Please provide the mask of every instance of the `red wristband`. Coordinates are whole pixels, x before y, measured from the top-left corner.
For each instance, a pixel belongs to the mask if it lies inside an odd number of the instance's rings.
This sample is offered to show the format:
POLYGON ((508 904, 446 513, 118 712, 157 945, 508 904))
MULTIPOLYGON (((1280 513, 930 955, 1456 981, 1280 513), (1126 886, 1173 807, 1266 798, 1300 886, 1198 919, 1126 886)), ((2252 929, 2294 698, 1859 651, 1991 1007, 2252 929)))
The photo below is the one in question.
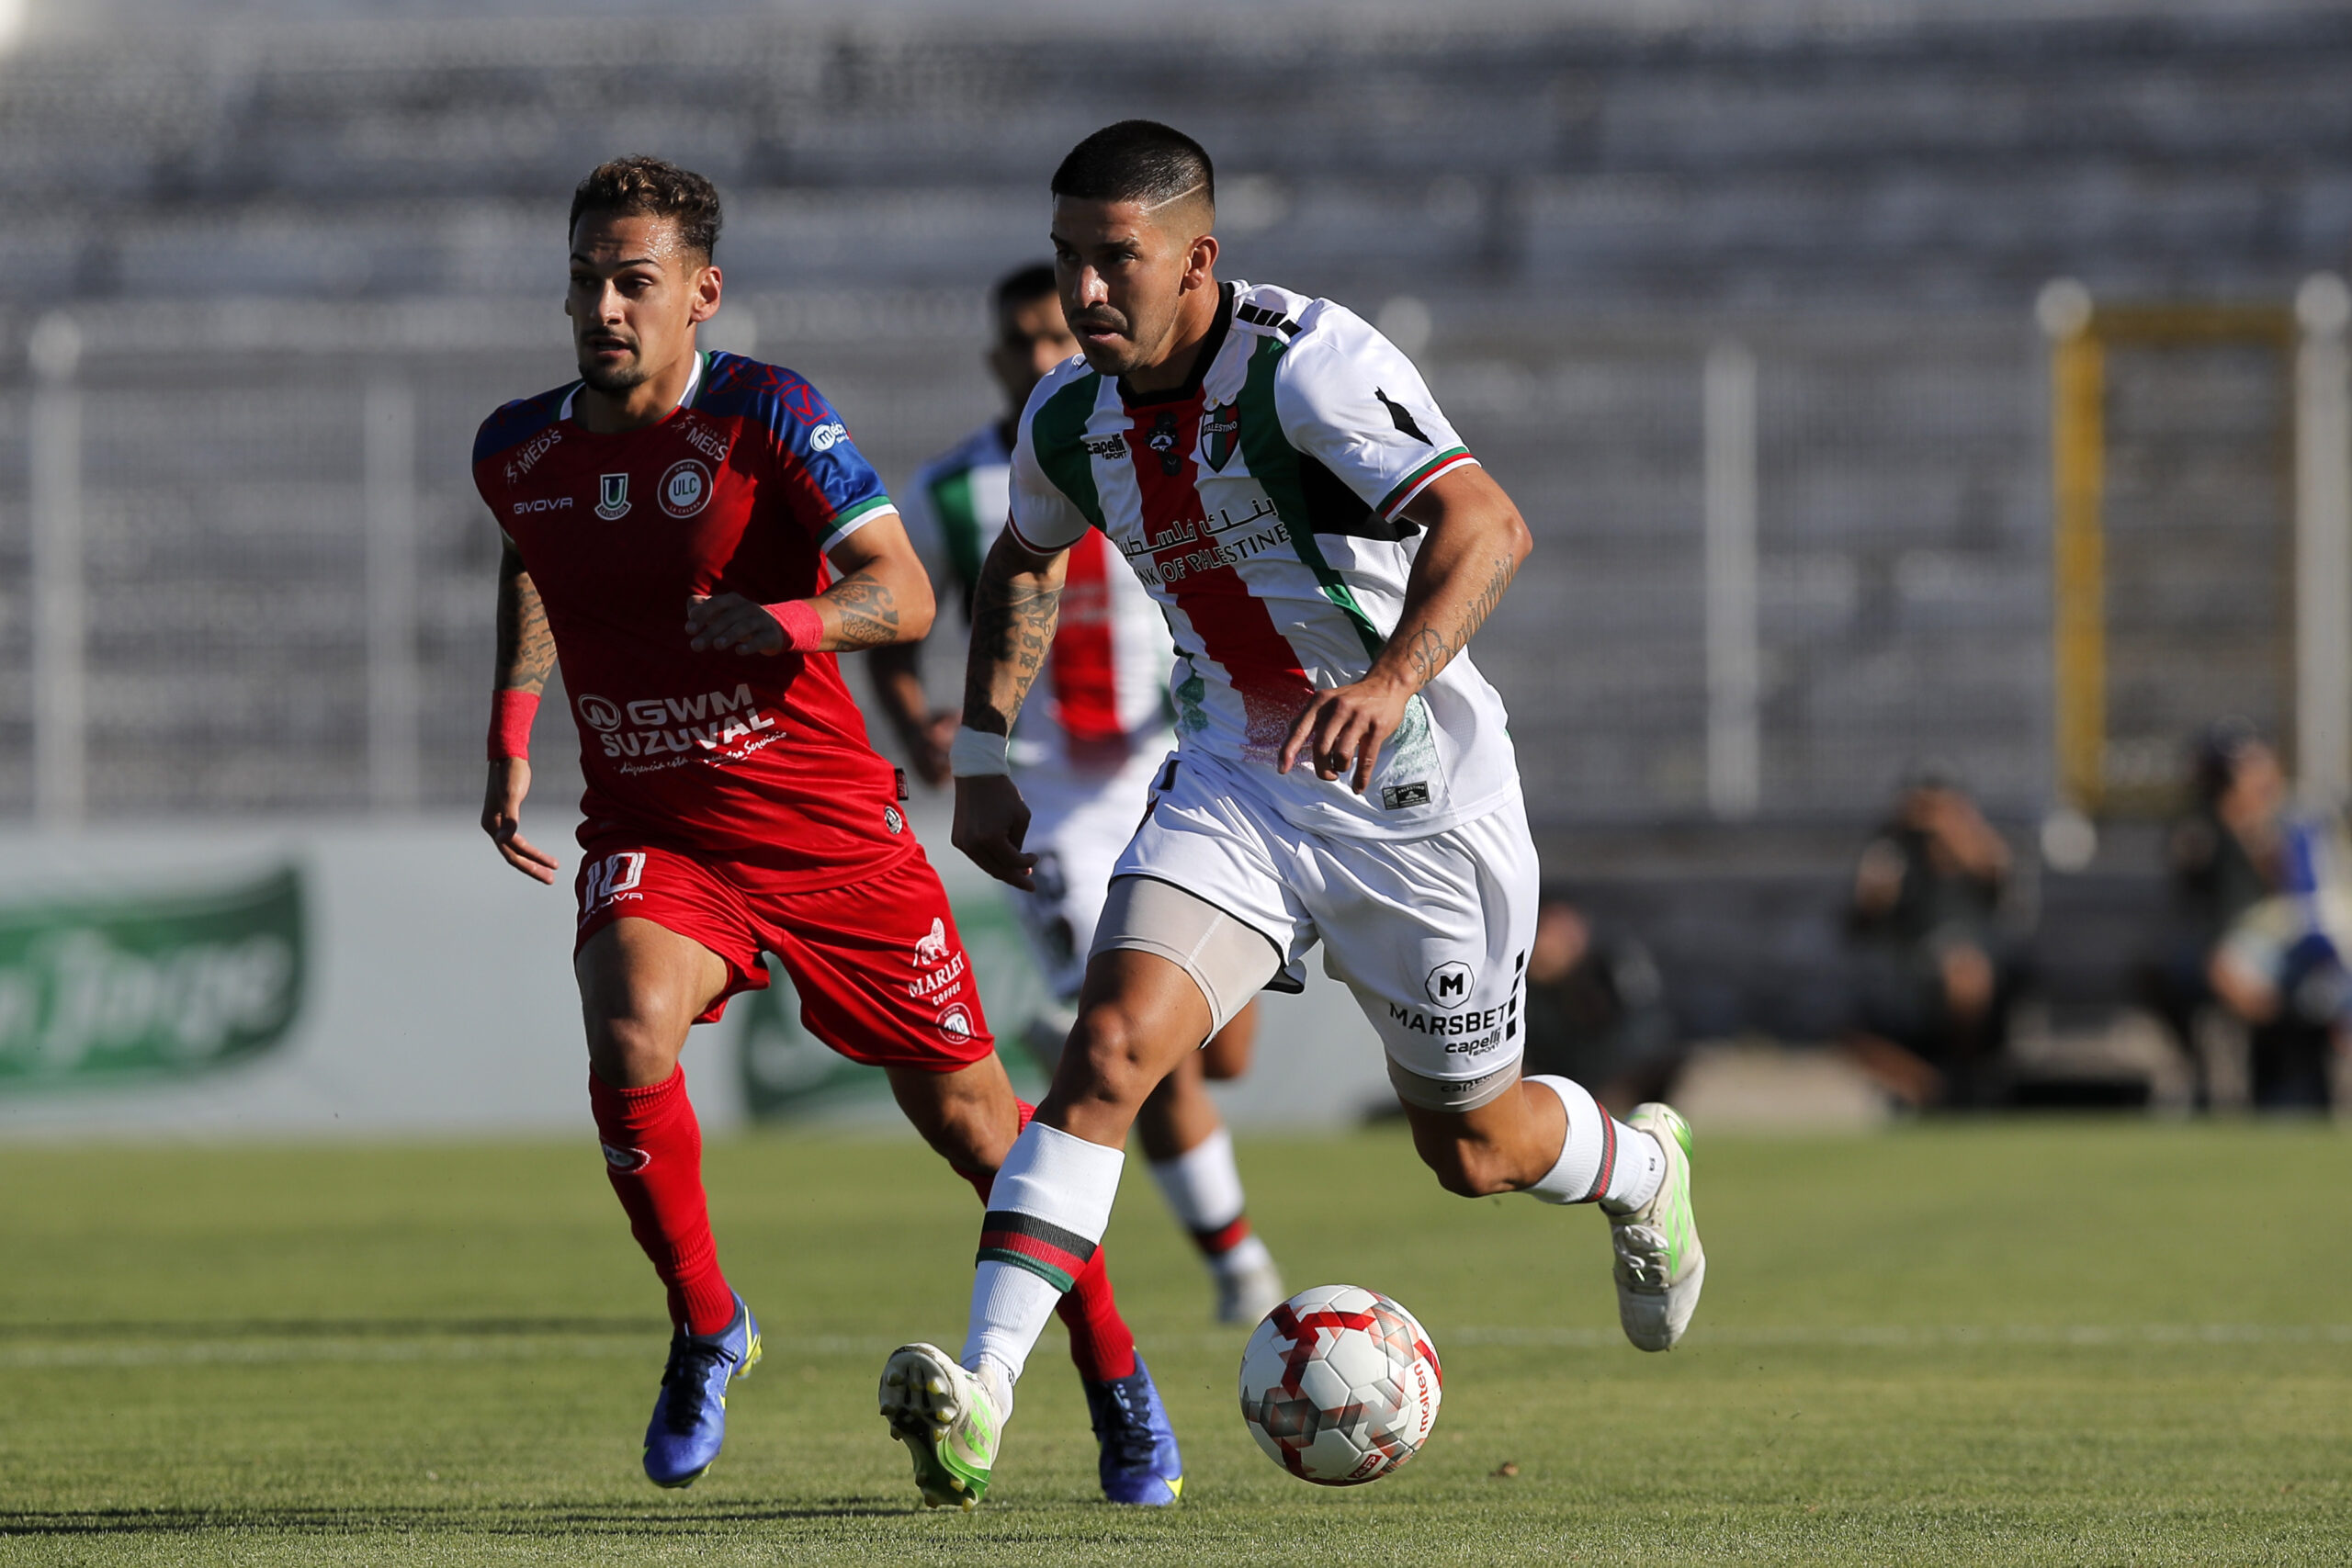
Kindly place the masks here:
POLYGON ((823 633, 820 618, 813 604, 808 600, 793 600, 763 606, 777 623, 784 634, 786 652, 808 652, 817 650, 821 643, 823 633))
POLYGON ((527 760, 532 726, 541 699, 538 694, 509 688, 494 692, 487 752, 490 761, 527 760))

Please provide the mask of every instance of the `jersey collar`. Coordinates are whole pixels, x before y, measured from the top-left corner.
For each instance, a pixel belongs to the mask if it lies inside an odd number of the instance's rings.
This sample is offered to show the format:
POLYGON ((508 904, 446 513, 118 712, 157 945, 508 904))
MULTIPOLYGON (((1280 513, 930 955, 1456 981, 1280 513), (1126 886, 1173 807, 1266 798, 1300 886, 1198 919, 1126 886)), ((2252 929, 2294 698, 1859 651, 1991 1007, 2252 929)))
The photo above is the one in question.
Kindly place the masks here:
MULTIPOLYGON (((671 413, 692 404, 699 389, 708 354, 705 351, 695 354, 688 380, 671 413)), ((559 423, 569 423, 573 419, 575 400, 585 382, 575 382, 567 392, 559 413, 559 423)))
POLYGON ((1188 400, 1197 394, 1204 376, 1224 346, 1231 322, 1235 300, 1235 285, 1229 281, 1219 285, 1219 306, 1184 383, 1170 390, 1147 393, 1133 392, 1123 376, 1118 384, 1122 401, 1130 408, 1188 400))

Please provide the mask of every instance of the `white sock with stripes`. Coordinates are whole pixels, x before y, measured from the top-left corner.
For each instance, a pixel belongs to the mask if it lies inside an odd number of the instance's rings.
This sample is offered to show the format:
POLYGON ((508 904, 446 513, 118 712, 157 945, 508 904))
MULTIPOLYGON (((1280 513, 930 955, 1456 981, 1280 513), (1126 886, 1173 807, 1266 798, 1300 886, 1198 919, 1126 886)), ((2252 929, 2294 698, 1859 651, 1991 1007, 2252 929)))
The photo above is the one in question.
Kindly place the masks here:
POLYGON ((986 1378, 993 1362, 1009 1415, 1011 1389, 1072 1277, 1091 1260, 1109 1221, 1124 1161, 1124 1150, 1103 1147, 1033 1121, 1015 1142, 991 1186, 971 1299, 967 1337, 959 1360, 986 1378))
POLYGON ((1656 1193, 1665 1173, 1665 1156, 1654 1137, 1611 1118, 1589 1091, 1566 1077, 1542 1074, 1525 1078, 1525 1084, 1542 1084, 1559 1099, 1566 1114, 1566 1132, 1560 1156, 1552 1169, 1527 1190, 1543 1201, 1563 1204, 1599 1201, 1610 1212, 1624 1213, 1642 1206, 1656 1193))

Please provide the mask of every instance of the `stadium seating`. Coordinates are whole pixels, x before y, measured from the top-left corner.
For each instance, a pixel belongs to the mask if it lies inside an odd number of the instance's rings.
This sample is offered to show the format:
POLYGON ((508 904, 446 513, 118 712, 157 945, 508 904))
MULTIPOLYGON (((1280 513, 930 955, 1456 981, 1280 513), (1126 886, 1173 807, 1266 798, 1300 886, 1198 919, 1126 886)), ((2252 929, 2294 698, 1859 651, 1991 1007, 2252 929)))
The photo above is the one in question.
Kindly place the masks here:
MULTIPOLYGON (((2111 6, 1804 23, 1386 21, 1342 39, 1285 16, 1206 32, 951 20, 818 27, 748 17, 548 28, 514 19, 254 27, 34 42, 0 62, 0 192, 39 218, 0 227, 0 339, 19 344, 37 311, 62 302, 110 345, 85 359, 95 813, 359 807, 367 802, 360 409, 368 378, 392 372, 420 388, 417 484, 425 804, 469 799, 489 630, 489 534, 463 474, 467 432, 494 400, 560 379, 551 249, 568 186, 594 156, 642 148, 706 168, 729 194, 730 328, 820 378, 893 479, 984 411, 975 288, 1039 248, 1043 175, 1077 135, 1120 113, 1171 118, 1204 137, 1224 168, 1228 268, 1329 293, 1371 313, 1409 293, 1434 324, 1423 356, 1441 398, 1534 519, 1542 551, 1479 656, 1510 698, 1539 818, 1598 825, 1705 815, 1699 367, 1712 343, 1741 339, 1760 364, 1763 813, 1776 820, 1856 820, 1923 751, 1953 757, 2000 815, 2030 818, 2051 789, 2044 374, 2030 305, 2050 276, 2081 276, 2102 296, 2282 299, 2352 249, 2352 16, 2291 7, 2191 17, 2111 6), (321 311, 315 340, 145 352, 137 312, 254 299, 321 311), (421 326, 456 301, 499 325, 460 353, 421 326)), ((2255 485, 2265 515, 2235 521, 2277 542, 2276 399, 2191 463, 2159 408, 2118 470, 2165 564, 2130 581, 2145 626, 2211 627, 2187 658, 2124 651, 2118 701, 2159 773, 2166 728, 2224 706, 2284 717, 2274 633, 2278 577, 2211 525, 2255 485)), ((24 453, 0 452, 0 741, 27 733, 24 453)), ((0 745, 0 809, 25 809, 31 784, 16 744, 0 745)))

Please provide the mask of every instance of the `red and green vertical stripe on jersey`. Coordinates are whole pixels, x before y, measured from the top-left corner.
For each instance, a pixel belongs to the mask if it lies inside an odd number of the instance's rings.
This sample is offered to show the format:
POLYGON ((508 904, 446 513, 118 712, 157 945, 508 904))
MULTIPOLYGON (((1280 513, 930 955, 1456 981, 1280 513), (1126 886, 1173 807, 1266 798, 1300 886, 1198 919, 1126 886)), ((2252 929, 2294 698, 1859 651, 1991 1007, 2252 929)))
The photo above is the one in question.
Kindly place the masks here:
POLYGON ((1386 642, 1346 583, 1329 564, 1316 538, 1300 472, 1299 455, 1283 434, 1274 392, 1275 372, 1288 344, 1272 337, 1260 339, 1250 355, 1238 408, 1240 441, 1249 472, 1264 488, 1285 524, 1299 558, 1314 575, 1324 596, 1348 618, 1369 658, 1377 658, 1386 642))
MULTIPOLYGON (((1147 557, 1200 643, 1200 655, 1220 666, 1244 706, 1244 750, 1271 757, 1286 737, 1292 721, 1313 692, 1299 658, 1233 563, 1216 564, 1203 526, 1207 510, 1199 494, 1193 450, 1204 403, 1198 389, 1186 399, 1127 410, 1126 446, 1138 493, 1140 537, 1171 541, 1147 557), (1176 441, 1166 463, 1149 443, 1153 430, 1172 420, 1176 441)), ((1104 525, 1102 506, 1086 448, 1087 423, 1101 394, 1101 378, 1090 374, 1050 399, 1036 416, 1035 445, 1049 476, 1099 530, 1104 525)))
POLYGON ((1093 1257, 1098 1244, 1036 1216, 1020 1211, 987 1211, 976 1262, 1001 1262, 1035 1273, 1059 1292, 1068 1292, 1093 1257))
POLYGON ((983 558, 970 467, 957 468, 940 477, 928 487, 931 502, 939 525, 950 568, 962 588, 967 613, 977 585, 983 558))
POLYGON ((1172 538, 1148 557, 1200 641, 1203 654, 1222 667, 1244 710, 1244 755, 1271 761, 1314 690, 1296 651, 1279 631, 1264 601, 1252 592, 1237 564, 1215 559, 1219 547, 1205 528, 1207 508, 1199 492, 1194 442, 1206 404, 1198 389, 1184 400, 1130 410, 1129 451, 1138 491, 1144 539, 1172 538), (1153 429, 1172 416, 1177 439, 1166 460, 1149 444, 1153 429))
POLYGON ((1114 640, 1113 553, 1100 530, 1088 530, 1069 550, 1049 670, 1055 718, 1067 734, 1079 741, 1110 741, 1125 733, 1119 710, 1114 640))

